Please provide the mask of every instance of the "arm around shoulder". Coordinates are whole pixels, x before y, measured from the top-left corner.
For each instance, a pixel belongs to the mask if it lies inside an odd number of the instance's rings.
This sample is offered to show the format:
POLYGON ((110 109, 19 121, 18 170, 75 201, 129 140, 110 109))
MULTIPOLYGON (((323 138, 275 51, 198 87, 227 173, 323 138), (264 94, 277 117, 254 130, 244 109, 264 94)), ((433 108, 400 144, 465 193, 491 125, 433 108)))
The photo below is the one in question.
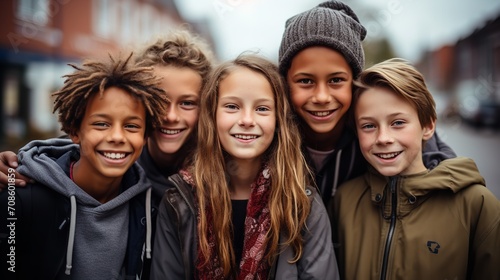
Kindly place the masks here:
POLYGON ((13 186, 24 187, 28 181, 30 181, 29 177, 24 176, 16 171, 15 169, 18 165, 18 161, 17 156, 14 152, 10 151, 0 152, 0 191, 3 189, 7 189, 8 186, 13 186))

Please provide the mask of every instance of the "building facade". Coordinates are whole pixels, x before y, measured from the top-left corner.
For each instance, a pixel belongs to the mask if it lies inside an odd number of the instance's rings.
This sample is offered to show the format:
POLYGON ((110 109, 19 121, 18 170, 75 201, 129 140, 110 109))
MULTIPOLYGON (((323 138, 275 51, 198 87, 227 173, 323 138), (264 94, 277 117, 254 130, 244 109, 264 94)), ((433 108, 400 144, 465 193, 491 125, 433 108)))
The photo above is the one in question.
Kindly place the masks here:
MULTIPOLYGON (((85 57, 100 57, 124 49, 134 48, 169 30, 186 23, 180 14, 173 0, 8 0, 2 2, 0 32, 0 89, 2 93, 0 100, 0 148, 11 149, 19 147, 28 140, 52 136, 59 132, 59 125, 52 111, 52 93, 63 85, 63 76, 71 70, 67 63, 80 63, 85 57)), ((210 37, 206 32, 202 37, 210 37)))

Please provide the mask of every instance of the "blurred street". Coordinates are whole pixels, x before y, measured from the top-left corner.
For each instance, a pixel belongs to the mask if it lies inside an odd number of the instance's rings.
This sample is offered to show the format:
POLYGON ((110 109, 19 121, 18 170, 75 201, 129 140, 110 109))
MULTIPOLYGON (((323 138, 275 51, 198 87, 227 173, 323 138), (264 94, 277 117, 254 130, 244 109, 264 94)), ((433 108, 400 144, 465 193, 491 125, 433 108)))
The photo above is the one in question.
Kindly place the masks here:
POLYGON ((480 172, 486 181, 486 185, 500 200, 500 130, 494 130, 490 128, 475 128, 461 121, 460 117, 452 117, 454 118, 442 119, 437 126, 437 134, 455 151, 458 156, 465 156, 474 159, 478 167, 480 172))

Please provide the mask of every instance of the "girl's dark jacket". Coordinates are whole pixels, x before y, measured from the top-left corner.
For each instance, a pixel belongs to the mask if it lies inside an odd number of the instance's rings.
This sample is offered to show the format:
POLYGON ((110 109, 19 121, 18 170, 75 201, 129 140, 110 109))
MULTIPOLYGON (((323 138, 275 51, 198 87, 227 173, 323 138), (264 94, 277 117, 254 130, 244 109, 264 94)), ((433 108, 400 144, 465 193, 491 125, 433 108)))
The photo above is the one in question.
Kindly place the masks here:
MULTIPOLYGON (((171 183, 166 192, 159 207, 157 226, 151 271, 152 279, 194 279, 195 263, 197 252, 197 229, 196 212, 194 202, 194 193, 191 186, 185 183, 179 174, 169 177, 171 183)), ((326 210, 315 188, 308 187, 306 191, 310 198, 312 205, 310 214, 306 221, 307 225, 303 235, 304 245, 302 258, 298 262, 291 264, 287 262, 293 258, 292 248, 287 246, 274 263, 268 279, 328 279, 335 280, 339 279, 338 269, 331 240, 331 229, 326 210)))

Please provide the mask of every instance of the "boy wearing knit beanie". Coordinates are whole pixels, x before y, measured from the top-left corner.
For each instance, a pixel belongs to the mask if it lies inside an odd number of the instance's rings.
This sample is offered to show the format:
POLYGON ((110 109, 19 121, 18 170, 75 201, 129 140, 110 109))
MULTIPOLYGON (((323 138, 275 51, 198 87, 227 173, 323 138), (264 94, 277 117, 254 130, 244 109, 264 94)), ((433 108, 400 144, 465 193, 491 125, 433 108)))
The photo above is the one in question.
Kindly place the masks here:
MULTIPOLYGON (((279 51, 279 70, 287 82, 291 101, 304 136, 303 149, 315 174, 316 183, 322 195, 325 204, 331 212, 331 200, 338 186, 342 183, 360 175, 366 170, 366 162, 359 150, 359 145, 355 133, 346 123, 349 108, 352 100, 353 82, 363 69, 365 60, 362 42, 366 35, 366 31, 357 16, 350 7, 340 1, 327 1, 311 9, 296 15, 287 20, 279 51)), ((424 163, 430 170, 444 159, 457 156, 448 146, 439 140, 436 133, 426 144, 423 154, 424 163)))

